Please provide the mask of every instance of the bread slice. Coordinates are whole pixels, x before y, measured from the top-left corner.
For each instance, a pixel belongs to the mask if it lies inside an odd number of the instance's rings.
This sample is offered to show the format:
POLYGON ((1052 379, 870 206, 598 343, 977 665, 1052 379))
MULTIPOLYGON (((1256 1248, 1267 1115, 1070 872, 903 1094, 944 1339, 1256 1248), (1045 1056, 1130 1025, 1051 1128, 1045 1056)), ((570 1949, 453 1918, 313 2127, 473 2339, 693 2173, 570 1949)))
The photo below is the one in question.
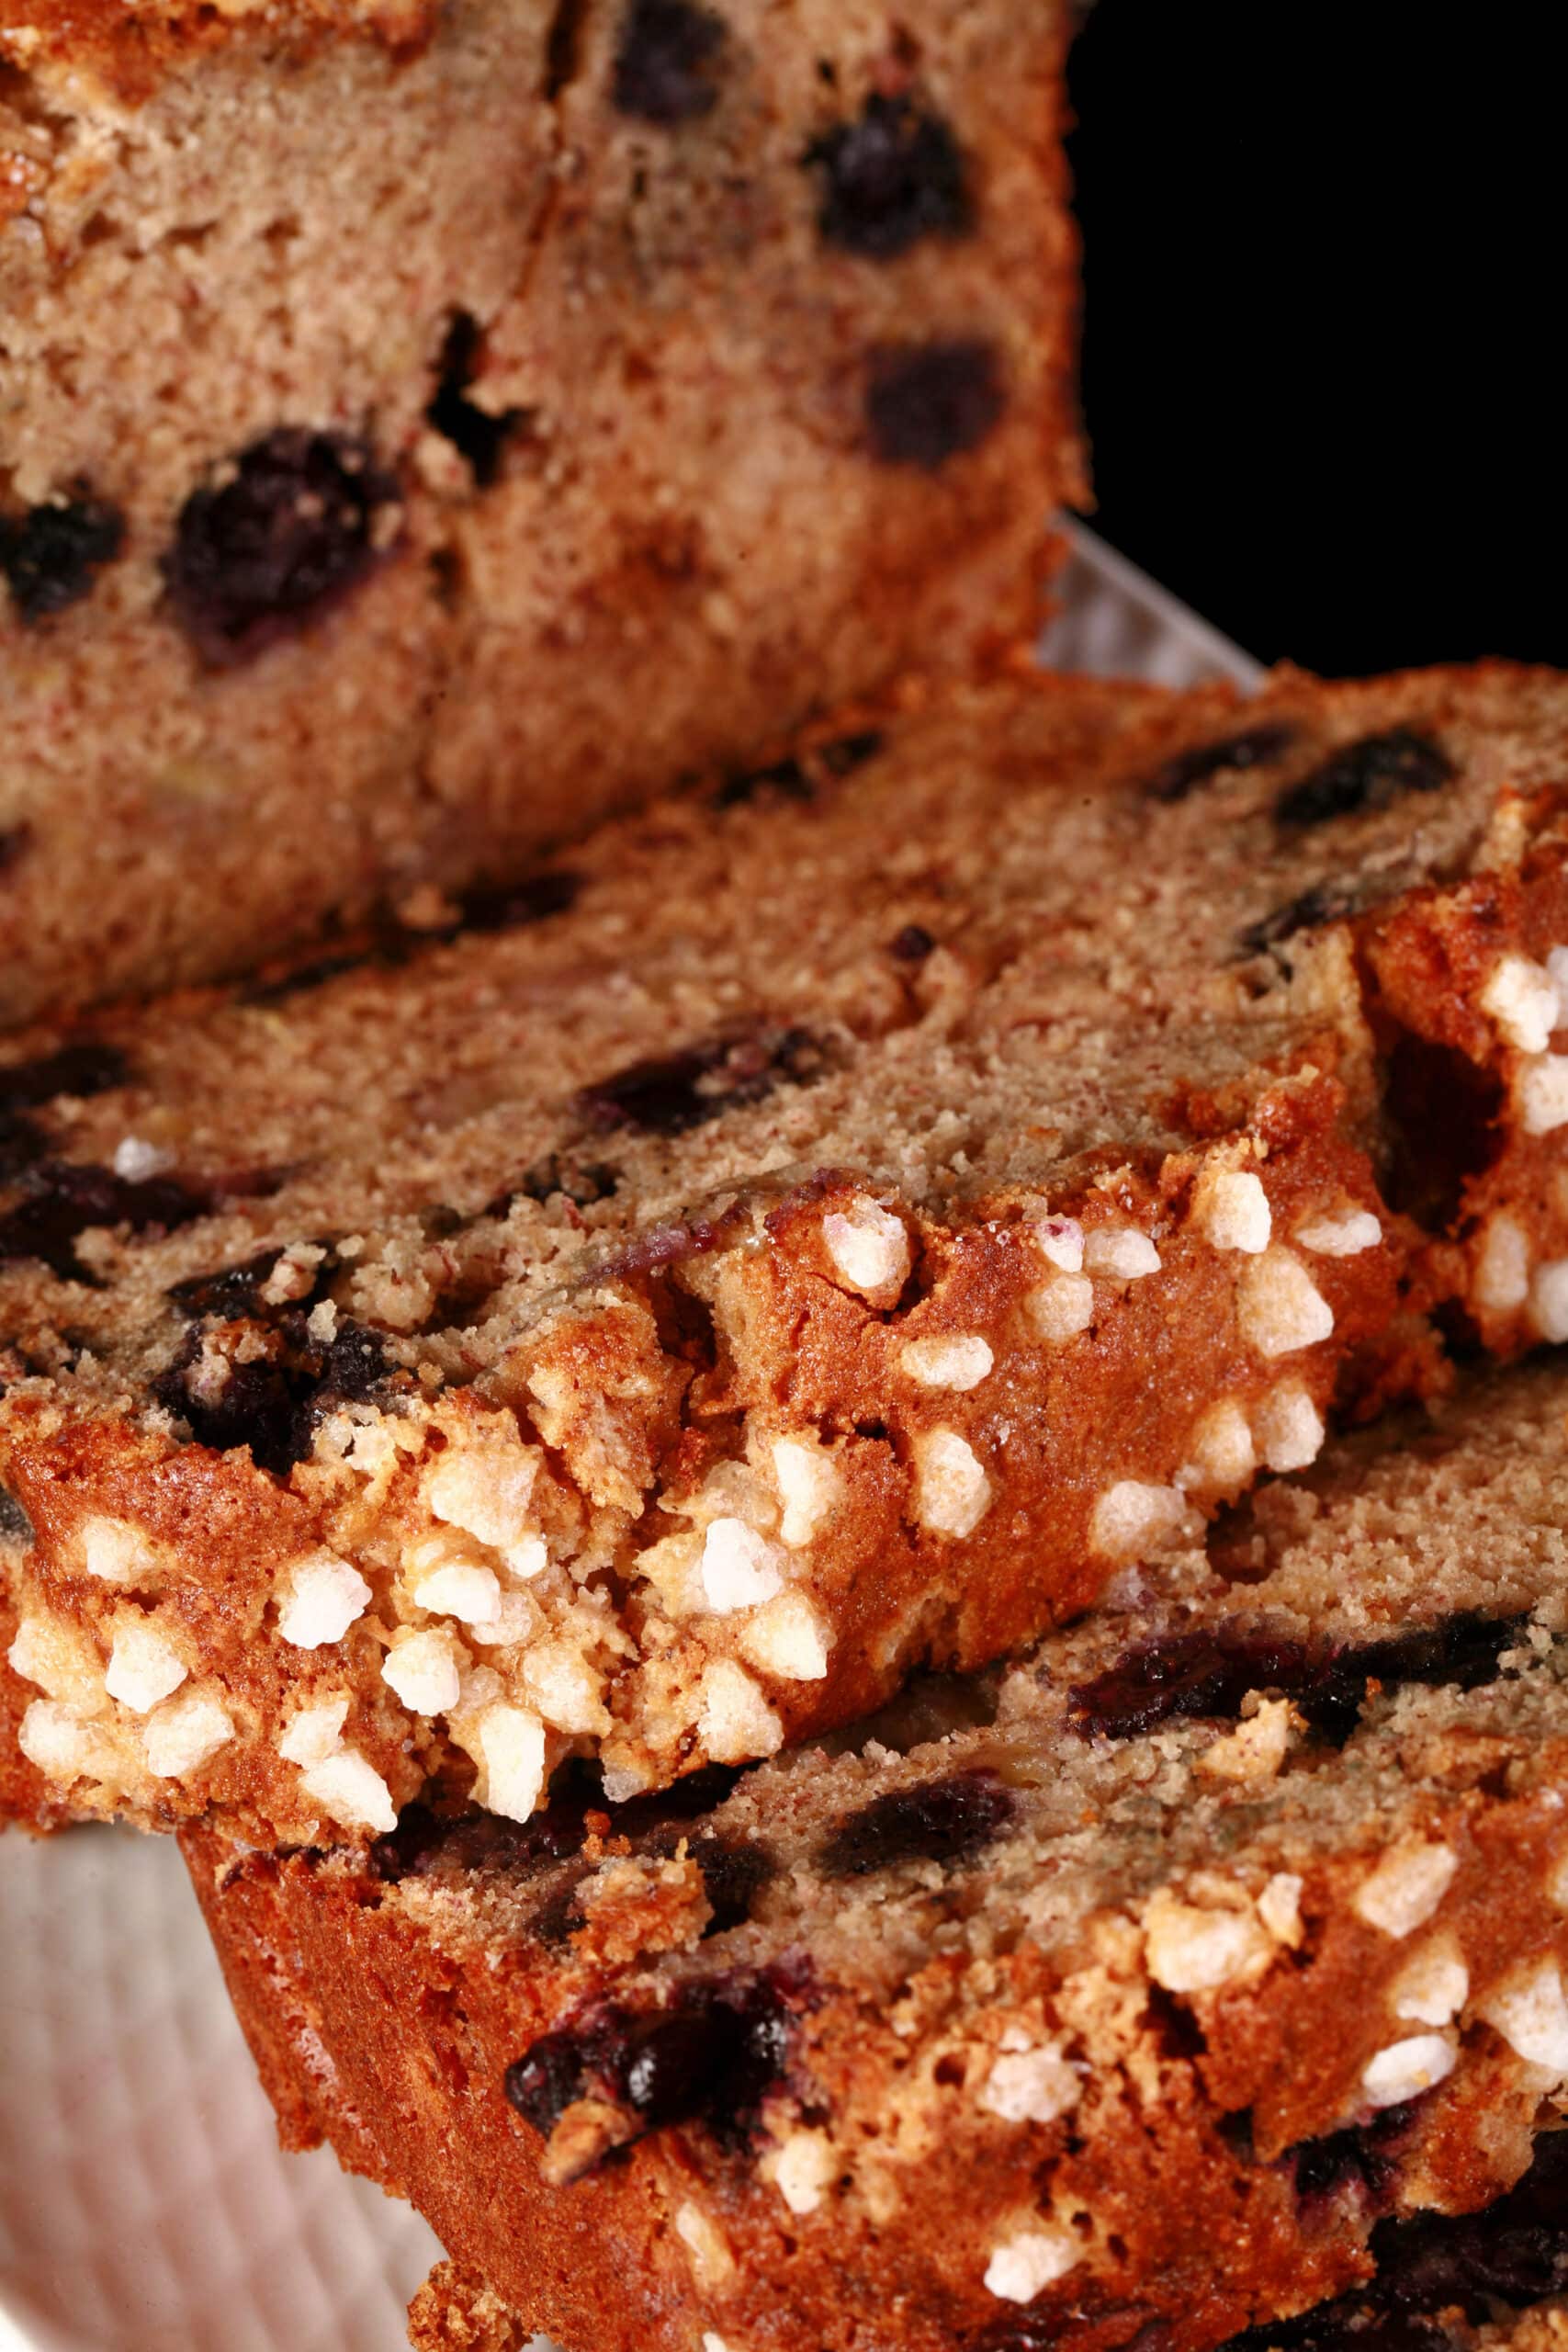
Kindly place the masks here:
POLYGON ((453 938, 384 933, 350 970, 331 962, 17 1041, 0 1078, 15 1175, 0 1204, 0 1481, 12 1494, 30 1758, 76 1805, 158 1822, 218 1807, 262 1843, 382 1830, 434 1770, 462 1771, 493 1812, 526 1819, 562 1756, 601 1756, 615 1799, 864 1714, 920 1667, 973 1668, 1085 1608, 1125 1567, 1182 1544, 1258 1476, 1310 1463, 1331 1417, 1440 1383, 1448 1339, 1506 1352, 1568 1330, 1568 1056, 1552 1052, 1568 910, 1562 842, 1568 681, 1493 668, 1329 688, 1286 674, 1258 701, 1021 677, 827 736, 778 767, 662 803, 487 905, 453 938))
POLYGON ((897 15, 852 0, 0 0, 0 1016, 227 971, 421 887, 512 879, 541 844, 685 774, 756 757, 772 735, 918 663, 960 669, 1034 628, 1054 508, 1081 482, 1071 400, 1074 237, 1062 198, 1061 8, 990 0, 910 0, 897 15))
MULTIPOLYGON (((1568 2037, 1568 1372, 1558 1363, 1493 1375, 1444 1411, 1332 1446, 1310 1475, 1263 1487, 1195 1553, 1006 1668, 925 1686, 853 1731, 618 1807, 570 1774, 535 1821, 514 1826, 433 1795, 367 1853, 242 1851, 208 1825, 182 1835, 237 2006, 291 2145, 326 2134, 347 2160, 414 2199, 457 2262, 574 2352, 863 2346, 896 2311, 903 2352, 1028 2352, 1066 2340, 1090 2352, 1145 2340, 1192 2352, 1362 2287, 1377 2260, 1513 2188, 1546 2131, 1560 2222, 1568 2037)), ((1568 2286, 1561 2233, 1540 2288, 1568 2286)))

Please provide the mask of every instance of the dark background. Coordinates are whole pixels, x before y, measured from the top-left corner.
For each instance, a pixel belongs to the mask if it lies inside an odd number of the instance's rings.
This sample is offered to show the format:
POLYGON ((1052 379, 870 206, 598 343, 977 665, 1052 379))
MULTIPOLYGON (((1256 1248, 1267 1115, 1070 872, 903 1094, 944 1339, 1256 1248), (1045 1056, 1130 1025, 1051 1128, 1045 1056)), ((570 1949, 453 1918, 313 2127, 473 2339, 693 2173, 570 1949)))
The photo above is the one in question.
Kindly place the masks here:
POLYGON ((1101 534, 1256 655, 1346 673, 1491 652, 1568 663, 1568 106, 1546 5, 1450 12, 1359 0, 1359 6, 1206 5, 1204 0, 1100 0, 1079 34, 1072 62, 1073 160, 1085 247, 1084 392, 1101 534))

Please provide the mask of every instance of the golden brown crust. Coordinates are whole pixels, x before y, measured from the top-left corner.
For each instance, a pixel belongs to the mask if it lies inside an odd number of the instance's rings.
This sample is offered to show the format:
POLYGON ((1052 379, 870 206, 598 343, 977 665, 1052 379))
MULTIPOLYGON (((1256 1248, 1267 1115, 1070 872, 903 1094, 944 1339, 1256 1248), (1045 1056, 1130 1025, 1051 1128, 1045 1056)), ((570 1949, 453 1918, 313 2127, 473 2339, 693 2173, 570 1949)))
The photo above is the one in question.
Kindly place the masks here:
POLYGON ((28 72, 41 67, 86 76, 124 106, 142 105, 154 95, 166 75, 240 39, 264 40, 299 58, 327 39, 368 38, 383 45, 400 59, 414 56, 434 37, 442 16, 441 0, 0 0, 0 62, 28 72))

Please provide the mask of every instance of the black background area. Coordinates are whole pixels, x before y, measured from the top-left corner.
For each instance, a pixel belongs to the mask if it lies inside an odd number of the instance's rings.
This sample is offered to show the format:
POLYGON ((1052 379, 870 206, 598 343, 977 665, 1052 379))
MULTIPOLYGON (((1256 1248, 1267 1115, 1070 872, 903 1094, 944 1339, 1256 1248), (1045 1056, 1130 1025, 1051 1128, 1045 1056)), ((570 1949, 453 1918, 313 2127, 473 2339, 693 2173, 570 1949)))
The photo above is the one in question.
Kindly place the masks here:
POLYGON ((1478 12, 1390 6, 1203 5, 1203 0, 1100 0, 1079 35, 1072 62, 1073 159, 1086 253, 1084 392, 1102 534, 1256 655, 1346 673, 1495 652, 1568 663, 1568 600, 1563 581, 1568 502, 1568 107, 1549 6, 1503 5, 1478 12))

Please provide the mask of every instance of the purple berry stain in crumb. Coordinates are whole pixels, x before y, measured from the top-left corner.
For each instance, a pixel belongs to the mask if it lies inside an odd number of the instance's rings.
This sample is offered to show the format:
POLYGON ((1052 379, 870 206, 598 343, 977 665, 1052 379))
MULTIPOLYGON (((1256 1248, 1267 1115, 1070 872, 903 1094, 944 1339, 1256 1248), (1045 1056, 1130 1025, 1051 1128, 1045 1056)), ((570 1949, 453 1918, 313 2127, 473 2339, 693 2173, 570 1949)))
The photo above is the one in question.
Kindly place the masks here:
POLYGON ((702 2123, 726 2144, 740 2144, 753 2127, 765 2097, 786 2075, 797 2019, 814 2004, 814 1988, 807 1973, 780 1965, 758 1972, 741 1972, 684 1984, 669 2008, 640 2012, 612 2005, 577 2025, 540 2038, 508 2069, 503 2083, 509 2103, 533 2129, 547 2139, 569 2107, 585 2097, 604 2099, 635 2118, 634 2136, 683 2123, 702 2123))
POLYGON ((1303 931, 1345 919, 1356 910, 1354 884, 1329 880, 1315 885, 1245 928, 1238 937, 1242 949, 1248 954, 1260 954, 1284 944, 1303 931))
POLYGON ((0 573, 6 578, 17 614, 28 626, 67 609, 91 593, 98 569, 118 557, 124 543, 124 519, 117 507, 84 494, 63 502, 40 504, 14 519, 0 513, 0 573))
POLYGON ((131 1074, 126 1057, 116 1046, 92 1040, 80 1040, 27 1062, 0 1067, 0 1182, 9 1181, 49 1157, 50 1141, 43 1128, 28 1114, 62 1096, 89 1098, 128 1083, 131 1074))
MULTIPOLYGON (((1540 2133, 1530 2166, 1514 2188, 1478 2211, 1452 2216, 1426 2211, 1378 2221, 1369 2242, 1375 2272, 1363 2285, 1288 2320, 1262 2324, 1230 2340, 1221 2352, 1341 2352, 1354 2345, 1373 2352, 1412 2352, 1418 2346, 1444 2346, 1453 2340, 1438 2315, 1461 2312, 1473 2324, 1493 2317, 1496 2304, 1521 2309, 1568 2290, 1568 2132, 1540 2133)), ((1367 2183, 1374 2202, 1387 2202, 1392 2184, 1382 2160, 1367 2183)), ((1303 2152, 1297 2152, 1297 2181, 1301 2187, 1303 2152)))
POLYGON ((189 1425, 195 1442, 220 1452, 248 1447, 255 1465, 280 1477, 310 1453, 319 1419, 339 1404, 367 1401, 394 1373, 378 1334, 341 1316, 333 1340, 320 1343, 310 1331, 306 1309, 296 1305, 260 1327, 270 1351, 243 1362, 231 1359, 222 1386, 215 1387, 208 1366, 198 1385, 192 1377, 203 1358, 203 1328, 195 1324, 171 1366, 152 1384, 157 1400, 189 1425))
POLYGON ((1501 1654, 1518 1640, 1522 1620, 1486 1618, 1468 1611, 1375 1642, 1352 1645, 1272 1636, 1266 1629, 1235 1623, 1174 1635, 1133 1650, 1104 1673, 1070 1691, 1069 1719, 1080 1736, 1124 1738, 1140 1736, 1172 1719, 1235 1718, 1249 1691, 1275 1692, 1291 1700, 1322 1734, 1341 1743, 1351 1735, 1371 1688, 1454 1685, 1469 1690, 1495 1678, 1501 1654))
POLYGON ((490 488, 498 479, 505 446, 524 413, 515 407, 493 413, 468 397, 481 368, 483 336, 476 319, 462 311, 454 316, 443 348, 437 389, 426 410, 426 422, 462 456, 478 488, 490 488))
POLYGON ((756 1022, 671 1054, 637 1062, 584 1089, 574 1100, 574 1109, 590 1127, 603 1133, 626 1128, 672 1136, 700 1127, 739 1105, 758 1102, 783 1082, 807 1083, 823 1073, 825 1056, 808 1031, 756 1022))
POLYGON ((872 94, 858 121, 839 123, 818 136, 807 150, 805 164, 818 174, 822 191, 817 223, 825 242, 858 256, 880 262, 894 260, 927 236, 962 236, 973 229, 974 214, 962 151, 946 121, 906 97, 872 94))
POLYGON ((212 483, 194 491, 180 512, 175 538, 162 562, 171 607, 204 663, 216 668, 242 662, 321 617, 364 580, 388 547, 386 523, 395 524, 400 496, 396 482, 376 466, 367 443, 350 435, 280 426, 250 445, 212 483))
POLYGON ((62 1280, 100 1288, 99 1280, 77 1258, 74 1244, 87 1230, 128 1226, 135 1235, 172 1231, 212 1212, 219 1195, 210 1188, 197 1188, 168 1176, 130 1182, 101 1166, 45 1159, 25 1168, 20 1180, 20 1196, 0 1218, 0 1262, 33 1260, 46 1266, 62 1280))
POLYGON ((932 934, 923 926, 912 923, 903 927, 889 944, 889 953, 898 961, 914 964, 921 963, 934 952, 937 943, 932 934))
POLYGON ((1013 1817, 1016 1799, 998 1778, 987 1772, 962 1772, 884 1794, 841 1819, 818 1849, 818 1865, 829 1878, 863 1876, 910 1861, 955 1862, 973 1855, 1000 1834, 1013 1817))
POLYGON ((871 354, 866 393, 866 424, 871 455, 880 462, 934 471, 949 459, 979 447, 1000 420, 1006 404, 999 356, 993 345, 975 337, 915 345, 883 345, 871 354))
POLYGON ((1147 797, 1160 803, 1179 803, 1216 775, 1227 772, 1244 772, 1269 763, 1286 752, 1295 739, 1296 729, 1287 723, 1266 724, 1173 755, 1151 777, 1146 787, 1147 797))
POLYGON ((1428 738, 1403 728, 1364 738, 1339 750, 1282 794, 1273 809, 1277 822, 1289 828, 1306 829, 1344 817, 1385 809, 1407 793, 1433 793, 1451 781, 1456 771, 1446 753, 1428 738))
POLYGON ((816 797, 811 771, 820 771, 834 778, 842 778, 880 752, 886 740, 878 730, 866 729, 826 742, 799 756, 789 756, 758 769, 738 773, 726 778, 714 791, 710 804, 717 810, 748 805, 760 798, 774 797, 808 805, 816 797))
POLYGON ((578 1855, 588 1836, 590 1813, 608 1817, 611 1837, 628 1839, 636 1850, 671 1851, 685 1827, 726 1800, 740 1776, 734 1767, 710 1766, 683 1777, 670 1787, 614 1804, 605 1802, 597 1769, 571 1758, 552 1780, 548 1803, 521 1825, 479 1811, 443 1814, 423 1802, 407 1806, 395 1830, 376 1840, 369 1849, 372 1873, 387 1883, 444 1872, 491 1870, 517 1876, 578 1855))
POLYGON ((623 18, 612 71, 611 103, 624 115, 668 129, 702 117, 715 107, 718 95, 716 74, 727 36, 721 17, 689 0, 632 0, 623 18))

